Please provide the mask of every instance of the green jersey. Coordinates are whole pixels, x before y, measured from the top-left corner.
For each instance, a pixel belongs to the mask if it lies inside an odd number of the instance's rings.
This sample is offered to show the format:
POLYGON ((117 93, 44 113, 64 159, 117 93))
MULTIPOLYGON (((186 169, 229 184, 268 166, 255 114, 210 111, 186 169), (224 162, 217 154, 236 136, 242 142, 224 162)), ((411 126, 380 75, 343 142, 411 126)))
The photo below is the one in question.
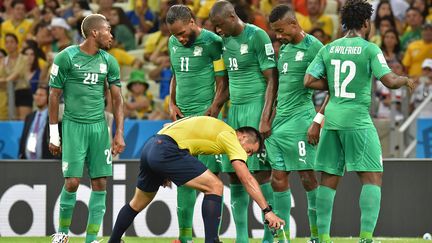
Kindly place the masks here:
POLYGON ((107 80, 110 85, 116 85, 120 87, 120 68, 115 58, 103 50, 99 50, 96 55, 90 55, 83 53, 78 45, 74 45, 65 49, 56 55, 51 70, 49 85, 55 88, 63 89, 64 102, 65 104, 64 119, 70 120, 81 123, 94 123, 99 122, 105 119, 104 110, 104 95, 105 81, 107 80))
POLYGON ((274 51, 271 40, 265 31, 256 26, 250 24, 246 24, 243 31, 240 35, 223 38, 224 45, 223 50, 223 59, 228 72, 229 80, 229 88, 231 104, 243 104, 256 101, 264 98, 267 85, 265 78, 262 71, 276 67, 274 56, 274 51))
POLYGON ((176 103, 182 112, 191 113, 199 112, 208 108, 214 99, 215 91, 215 75, 225 76, 224 67, 215 67, 213 62, 221 59, 222 51, 222 38, 211 32, 203 29, 191 47, 185 47, 172 35, 168 42, 171 65, 176 79, 176 103))
POLYGON ((328 81, 330 99, 325 111, 326 118, 324 128, 335 130, 342 130, 361 129, 374 127, 369 112, 371 102, 372 74, 378 79, 391 72, 379 47, 376 45, 367 41, 360 37, 353 38, 341 38, 323 47, 306 71, 315 78, 321 78, 326 77, 328 81))
POLYGON ((307 34, 301 42, 297 44, 289 44, 281 46, 280 49, 277 64, 279 76, 279 84, 277 100, 277 111, 276 113, 278 116, 289 117, 293 116, 300 112, 303 112, 308 109, 315 109, 312 100, 313 90, 304 87, 304 76, 307 68, 314 58, 322 46, 321 42, 311 35, 307 34))

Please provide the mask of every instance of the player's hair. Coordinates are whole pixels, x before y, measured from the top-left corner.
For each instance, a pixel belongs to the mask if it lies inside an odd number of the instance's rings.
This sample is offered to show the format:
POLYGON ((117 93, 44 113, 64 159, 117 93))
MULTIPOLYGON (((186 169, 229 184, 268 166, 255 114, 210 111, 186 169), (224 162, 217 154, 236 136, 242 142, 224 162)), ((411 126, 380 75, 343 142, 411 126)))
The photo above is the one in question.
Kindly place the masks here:
POLYGON ((87 16, 82 20, 81 29, 81 33, 84 38, 87 38, 91 31, 98 28, 103 22, 107 22, 107 21, 106 17, 100 14, 91 14, 87 16))
POLYGON ((372 5, 365 0, 348 0, 345 4, 341 11, 341 15, 342 25, 348 30, 360 30, 364 26, 365 22, 370 19, 373 11, 372 5))
POLYGON ((232 14, 236 15, 235 9, 233 5, 229 2, 224 0, 220 0, 215 3, 211 9, 209 15, 210 18, 212 18, 216 16, 219 16, 223 18, 229 17, 232 14))
POLYGON ((271 12, 269 16, 269 22, 272 23, 273 23, 284 18, 288 13, 290 17, 295 19, 295 15, 292 8, 291 7, 287 5, 282 4, 277 6, 271 11, 271 12))
POLYGON ((258 142, 259 146, 259 150, 257 151, 261 151, 263 149, 264 145, 263 139, 259 131, 256 129, 252 127, 248 126, 244 126, 237 129, 235 130, 241 133, 244 133, 250 136, 250 140, 247 142, 254 143, 258 142))
POLYGON ((189 19, 194 19, 194 15, 190 8, 184 5, 178 4, 177 4, 170 7, 166 15, 166 21, 168 24, 172 24, 176 22, 177 21, 187 22, 191 20, 189 19))

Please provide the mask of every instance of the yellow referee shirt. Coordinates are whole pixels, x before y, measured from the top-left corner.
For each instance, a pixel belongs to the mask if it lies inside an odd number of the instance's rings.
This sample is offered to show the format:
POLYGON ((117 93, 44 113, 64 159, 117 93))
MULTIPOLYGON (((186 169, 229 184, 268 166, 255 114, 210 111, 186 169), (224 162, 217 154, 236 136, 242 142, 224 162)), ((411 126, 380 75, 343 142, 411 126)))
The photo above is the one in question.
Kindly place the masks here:
POLYGON ((181 149, 188 149, 193 156, 204 154, 209 155, 226 154, 230 160, 238 160, 247 161, 247 154, 240 144, 235 130, 224 122, 215 118, 207 116, 194 116, 181 119, 167 126, 157 133, 167 135, 175 140, 181 149))

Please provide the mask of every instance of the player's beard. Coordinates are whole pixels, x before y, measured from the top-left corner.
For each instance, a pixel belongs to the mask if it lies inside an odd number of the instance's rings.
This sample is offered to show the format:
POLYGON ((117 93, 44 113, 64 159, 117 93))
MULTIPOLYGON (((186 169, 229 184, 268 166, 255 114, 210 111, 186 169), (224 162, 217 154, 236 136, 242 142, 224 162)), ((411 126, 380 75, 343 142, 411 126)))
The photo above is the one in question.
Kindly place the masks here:
POLYGON ((196 33, 193 31, 192 30, 189 36, 189 40, 188 41, 184 46, 188 48, 192 46, 194 43, 197 37, 196 33))

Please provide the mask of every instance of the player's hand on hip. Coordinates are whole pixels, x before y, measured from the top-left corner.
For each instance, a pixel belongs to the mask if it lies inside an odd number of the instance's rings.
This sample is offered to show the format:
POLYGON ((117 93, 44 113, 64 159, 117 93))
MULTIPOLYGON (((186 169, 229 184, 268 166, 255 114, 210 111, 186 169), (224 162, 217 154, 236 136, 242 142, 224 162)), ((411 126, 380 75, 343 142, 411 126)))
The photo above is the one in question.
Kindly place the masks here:
POLYGON ((259 131, 263 137, 263 139, 268 138, 271 134, 271 122, 269 121, 261 121, 259 127, 259 131))
POLYGON ((57 146, 51 143, 49 143, 49 151, 50 151, 52 155, 57 156, 61 155, 61 146, 57 146))
POLYGON ((264 215, 265 219, 265 223, 267 223, 269 227, 269 228, 280 229, 281 225, 285 225, 285 221, 281 219, 273 212, 269 212, 264 215))
POLYGON ((320 135, 320 131, 321 125, 315 122, 312 122, 312 123, 308 129, 307 135, 308 143, 312 145, 317 145, 319 142, 320 135))
POLYGON ((126 145, 125 144, 123 136, 121 135, 116 134, 113 140, 112 147, 112 155, 115 156, 118 154, 123 152, 125 148, 126 145))
POLYGON ((170 107, 170 116, 171 120, 176 121, 176 120, 184 117, 183 113, 180 110, 175 104, 171 104, 170 107))

